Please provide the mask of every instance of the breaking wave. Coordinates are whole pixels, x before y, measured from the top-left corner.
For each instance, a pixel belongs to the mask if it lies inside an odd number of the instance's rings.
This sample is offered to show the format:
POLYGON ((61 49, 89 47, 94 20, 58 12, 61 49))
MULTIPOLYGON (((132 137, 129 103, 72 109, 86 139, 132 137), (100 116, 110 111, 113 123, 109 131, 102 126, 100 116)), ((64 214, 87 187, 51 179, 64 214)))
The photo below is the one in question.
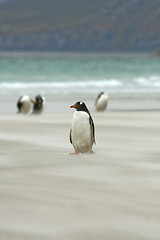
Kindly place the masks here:
POLYGON ((158 76, 147 77, 142 77, 130 79, 105 79, 99 80, 65 81, 55 81, 29 82, 0 82, 0 95, 19 94, 35 94, 39 93, 47 95, 72 94, 96 94, 101 91, 105 91, 113 95, 116 94, 122 95, 125 94, 144 94, 151 93, 153 94, 160 93, 160 77, 158 76))

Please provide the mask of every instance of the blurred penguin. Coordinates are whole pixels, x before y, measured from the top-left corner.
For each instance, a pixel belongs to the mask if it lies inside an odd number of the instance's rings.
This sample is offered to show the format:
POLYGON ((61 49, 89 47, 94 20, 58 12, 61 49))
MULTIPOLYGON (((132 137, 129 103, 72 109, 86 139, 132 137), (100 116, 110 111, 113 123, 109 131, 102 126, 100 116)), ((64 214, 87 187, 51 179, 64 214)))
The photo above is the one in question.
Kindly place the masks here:
POLYGON ((108 104, 108 99, 109 99, 108 95, 103 92, 101 92, 98 96, 96 100, 95 105, 96 111, 104 111, 106 108, 108 104))
POLYGON ((16 113, 19 113, 26 114, 30 112, 31 108, 31 100, 29 96, 28 95, 24 95, 22 96, 18 99, 17 104, 18 112, 16 113))
POLYGON ((88 153, 88 154, 93 153, 92 149, 93 143, 95 143, 95 131, 94 122, 89 111, 84 102, 80 101, 79 101, 74 104, 75 105, 70 106, 70 108, 75 108, 76 110, 74 113, 72 121, 72 126, 70 130, 70 142, 73 146, 75 151, 71 154, 88 153))
POLYGON ((35 114, 39 114, 43 112, 46 102, 45 98, 43 97, 45 96, 37 95, 35 98, 35 100, 32 100, 33 105, 33 109, 32 113, 35 114))

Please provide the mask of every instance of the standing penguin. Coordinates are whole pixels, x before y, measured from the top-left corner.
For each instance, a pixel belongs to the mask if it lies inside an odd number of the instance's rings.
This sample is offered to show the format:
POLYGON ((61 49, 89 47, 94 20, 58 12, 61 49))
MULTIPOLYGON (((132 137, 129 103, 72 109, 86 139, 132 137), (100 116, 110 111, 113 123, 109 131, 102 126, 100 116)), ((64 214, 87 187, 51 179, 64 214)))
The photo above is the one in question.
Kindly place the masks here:
POLYGON ((18 113, 21 113, 26 114, 30 112, 31 108, 31 100, 29 96, 28 95, 24 95, 20 97, 17 102, 18 113))
POLYGON ((84 102, 80 101, 76 103, 73 105, 69 107, 71 108, 75 108, 76 110, 74 113, 72 121, 72 126, 70 130, 70 141, 73 145, 75 152, 72 154, 87 153, 93 153, 92 148, 94 142, 95 144, 95 129, 93 120, 89 111, 86 106, 84 102))
POLYGON ((98 96, 96 100, 95 105, 97 111, 104 111, 106 108, 108 104, 108 99, 109 99, 107 94, 106 94, 103 92, 101 92, 98 96))
POLYGON ((33 106, 33 114, 39 114, 43 112, 45 105, 46 101, 44 97, 40 95, 37 95, 35 98, 35 100, 32 100, 33 106))

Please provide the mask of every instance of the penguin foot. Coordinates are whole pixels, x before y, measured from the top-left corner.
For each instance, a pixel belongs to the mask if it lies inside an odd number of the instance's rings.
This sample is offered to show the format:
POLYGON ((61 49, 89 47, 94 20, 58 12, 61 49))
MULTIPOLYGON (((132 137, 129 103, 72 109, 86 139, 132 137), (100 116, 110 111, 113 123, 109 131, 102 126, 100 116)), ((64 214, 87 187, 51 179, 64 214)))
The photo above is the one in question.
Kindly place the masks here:
POLYGON ((76 152, 72 152, 74 153, 69 153, 69 155, 78 155, 80 153, 76 152))
POLYGON ((68 153, 71 155, 78 155, 79 153, 76 149, 74 145, 73 144, 74 150, 74 152, 72 153, 68 153))
POLYGON ((95 152, 89 149, 86 153, 89 154, 94 154, 95 152))
POLYGON ((74 147, 75 152, 69 154, 72 155, 78 155, 79 153, 74 147))

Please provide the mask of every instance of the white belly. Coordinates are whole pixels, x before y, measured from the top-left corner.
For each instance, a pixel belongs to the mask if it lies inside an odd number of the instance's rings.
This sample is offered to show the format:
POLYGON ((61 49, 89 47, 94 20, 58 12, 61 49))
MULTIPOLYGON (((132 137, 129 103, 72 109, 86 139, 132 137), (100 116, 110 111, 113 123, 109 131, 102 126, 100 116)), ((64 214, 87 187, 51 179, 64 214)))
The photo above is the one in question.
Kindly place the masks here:
POLYGON ((24 95, 21 101, 22 101, 22 110, 21 108, 22 113, 26 114, 27 112, 28 114, 31 109, 31 102, 29 97, 25 95, 25 97, 24 95))
POLYGON ((96 109, 97 111, 101 111, 105 110, 105 109, 107 106, 108 100, 108 96, 105 94, 103 94, 98 100, 96 104, 96 109))
POLYGON ((86 112, 80 111, 75 111, 74 116, 73 114, 72 127, 72 142, 77 151, 83 153, 87 152, 87 151, 92 149, 91 133, 90 128, 89 120, 89 116, 86 112))

